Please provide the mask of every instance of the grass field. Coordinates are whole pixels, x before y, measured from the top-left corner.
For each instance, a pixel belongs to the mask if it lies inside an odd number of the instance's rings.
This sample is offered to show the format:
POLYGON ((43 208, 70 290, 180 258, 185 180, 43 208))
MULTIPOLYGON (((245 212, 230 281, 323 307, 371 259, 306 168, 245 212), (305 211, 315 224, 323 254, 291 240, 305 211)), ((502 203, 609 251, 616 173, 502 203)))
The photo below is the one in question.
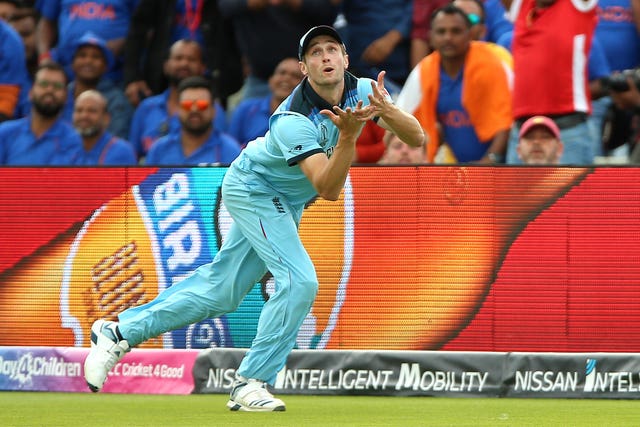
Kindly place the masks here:
POLYGON ((226 410, 227 395, 197 395, 181 396, 53 393, 47 392, 0 392, 0 426, 99 426, 103 427, 116 426, 253 426, 257 427, 280 426, 304 427, 309 426, 397 426, 401 427, 416 426, 538 426, 640 426, 640 402, 629 400, 577 400, 545 399, 468 398, 328 396, 282 396, 287 405, 287 411, 282 413, 237 413, 226 410))

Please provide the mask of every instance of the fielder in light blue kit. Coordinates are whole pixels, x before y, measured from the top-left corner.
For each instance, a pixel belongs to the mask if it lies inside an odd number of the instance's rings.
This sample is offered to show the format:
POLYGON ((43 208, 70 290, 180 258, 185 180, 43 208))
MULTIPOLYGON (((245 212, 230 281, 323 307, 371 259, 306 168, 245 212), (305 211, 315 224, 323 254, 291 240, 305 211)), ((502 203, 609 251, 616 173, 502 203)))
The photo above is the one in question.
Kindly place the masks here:
POLYGON ((344 185, 355 151, 355 143, 366 121, 373 119, 411 146, 424 145, 424 133, 416 119, 394 105, 384 87, 384 72, 380 73, 377 81, 356 77, 347 72, 348 60, 345 47, 338 33, 329 25, 311 28, 300 40, 299 51, 300 66, 305 78, 272 115, 269 130, 265 136, 250 142, 226 173, 222 188, 224 202, 234 222, 220 250, 211 263, 199 267, 192 275, 161 293, 152 302, 121 312, 118 322, 96 321, 91 328, 91 349, 84 365, 86 382, 93 391, 98 391, 103 385, 109 372, 131 347, 160 334, 209 318, 213 318, 235 310, 252 287, 269 271, 275 279, 275 291, 264 305, 254 341, 238 369, 227 406, 232 410, 253 411, 285 411, 285 403, 268 392, 266 385, 272 384, 294 346, 298 330, 312 306, 318 287, 315 268, 298 235, 298 228, 305 203, 316 196, 337 201, 344 185))

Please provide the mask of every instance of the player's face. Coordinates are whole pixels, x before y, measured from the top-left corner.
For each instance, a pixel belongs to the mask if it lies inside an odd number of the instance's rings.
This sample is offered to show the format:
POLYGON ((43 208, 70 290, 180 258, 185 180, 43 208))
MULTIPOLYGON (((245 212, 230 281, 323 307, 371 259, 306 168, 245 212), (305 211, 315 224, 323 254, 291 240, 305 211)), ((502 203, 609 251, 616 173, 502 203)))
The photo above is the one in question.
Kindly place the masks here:
POLYGON ((533 165, 543 165, 558 164, 562 151, 562 144, 545 126, 537 126, 528 131, 520 140, 517 147, 517 152, 524 164, 533 165))
POLYGON ((30 97, 33 106, 37 112, 47 117, 51 117, 55 116, 60 112, 64 105, 66 100, 66 79, 62 71, 42 69, 36 75, 30 93, 30 97))
POLYGON ((108 122, 108 115, 104 101, 96 97, 90 96, 80 96, 75 102, 73 116, 73 125, 81 136, 88 137, 96 136, 106 129, 108 122))
POLYGON ((202 61, 201 50, 198 44, 194 42, 178 41, 172 46, 169 57, 165 64, 164 71, 170 81, 175 85, 184 78, 204 74, 204 65, 202 61))
POLYGON ((269 87, 275 99, 284 100, 301 80, 303 76, 299 63, 296 59, 288 58, 279 63, 269 80, 269 87))
POLYGON ((107 62, 101 49, 95 46, 87 45, 79 48, 76 53, 72 62, 72 68, 78 80, 92 82, 97 82, 107 70, 107 62))
POLYGON ((201 88, 190 88, 181 92, 179 100, 180 106, 178 116, 184 131, 197 135, 203 134, 212 127, 215 111, 210 93, 207 89, 201 88))
POLYGON ((312 39, 306 52, 302 68, 303 73, 319 86, 328 85, 334 85, 343 81, 344 77, 344 72, 348 66, 348 57, 343 51, 342 46, 334 39, 325 35, 321 35, 312 39))
POLYGON ((439 13, 433 21, 431 31, 431 41, 435 50, 439 51, 442 57, 448 59, 454 59, 463 58, 468 50, 471 39, 471 34, 464 17, 459 14, 451 14, 439 13))

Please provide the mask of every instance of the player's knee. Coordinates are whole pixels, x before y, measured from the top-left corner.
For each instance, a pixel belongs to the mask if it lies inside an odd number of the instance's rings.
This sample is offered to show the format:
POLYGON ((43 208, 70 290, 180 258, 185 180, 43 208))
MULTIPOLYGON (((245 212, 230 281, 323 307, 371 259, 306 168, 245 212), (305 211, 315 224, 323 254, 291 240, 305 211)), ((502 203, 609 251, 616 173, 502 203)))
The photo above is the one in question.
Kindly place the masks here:
POLYGON ((317 294, 319 285, 317 280, 313 279, 306 279, 300 281, 297 287, 296 292, 298 295, 300 300, 312 302, 314 301, 317 294))

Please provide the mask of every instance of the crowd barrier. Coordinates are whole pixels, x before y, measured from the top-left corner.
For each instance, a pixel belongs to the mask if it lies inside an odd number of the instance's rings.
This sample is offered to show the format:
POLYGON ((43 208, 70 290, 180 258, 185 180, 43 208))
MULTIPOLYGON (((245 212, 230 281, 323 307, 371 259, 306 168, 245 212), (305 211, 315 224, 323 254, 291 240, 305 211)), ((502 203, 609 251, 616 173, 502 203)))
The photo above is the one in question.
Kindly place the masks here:
MULTIPOLYGON (((522 397, 622 399, 636 399, 640 397, 640 358, 638 354, 607 353, 530 353, 420 351, 294 350, 276 379, 273 389, 277 394, 327 395, 426 396, 467 397, 522 397)), ((179 350, 133 349, 112 369, 102 393, 191 394, 229 393, 236 370, 246 350, 242 349, 179 350)), ((90 392, 84 381, 82 362, 88 352, 87 348, 27 347, 0 347, 0 390, 79 392, 90 392)))

